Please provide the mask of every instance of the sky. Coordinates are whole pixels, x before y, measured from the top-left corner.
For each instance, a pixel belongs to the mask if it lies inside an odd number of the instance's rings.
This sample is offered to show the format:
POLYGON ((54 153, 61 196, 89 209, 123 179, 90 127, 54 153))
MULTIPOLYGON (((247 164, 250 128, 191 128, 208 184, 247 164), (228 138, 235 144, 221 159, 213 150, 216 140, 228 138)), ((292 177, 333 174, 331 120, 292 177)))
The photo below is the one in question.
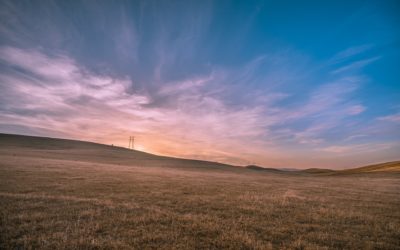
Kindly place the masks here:
POLYGON ((0 0, 0 132, 85 140, 128 147, 129 136, 135 136, 135 148, 147 152, 171 156, 215 161, 239 165, 253 164, 268 167, 305 168, 346 168, 400 159, 400 1, 377 1, 185 1, 28 1, 0 0))

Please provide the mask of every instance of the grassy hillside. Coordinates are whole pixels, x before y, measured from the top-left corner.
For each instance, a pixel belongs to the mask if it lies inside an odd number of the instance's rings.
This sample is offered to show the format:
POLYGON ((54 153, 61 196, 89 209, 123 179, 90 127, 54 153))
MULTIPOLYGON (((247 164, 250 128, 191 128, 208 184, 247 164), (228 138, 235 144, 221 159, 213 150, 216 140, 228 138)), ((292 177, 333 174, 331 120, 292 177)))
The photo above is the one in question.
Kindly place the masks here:
POLYGON ((284 171, 274 168, 268 168, 262 167, 255 165, 249 165, 244 168, 252 170, 260 171, 275 172, 284 173, 284 171))
POLYGON ((313 168, 295 171, 286 171, 275 168, 267 168, 254 165, 249 165, 245 167, 240 167, 214 162, 177 158, 160 156, 126 148, 96 143, 91 142, 54 138, 19 135, 3 134, 0 133, 0 150, 3 155, 11 154, 16 155, 22 154, 32 156, 32 157, 45 155, 46 158, 57 159, 65 159, 68 154, 68 160, 118 164, 129 165, 140 165, 145 166, 162 165, 166 167, 180 167, 191 168, 196 167, 218 169, 228 169, 236 171, 244 171, 245 169, 286 174, 292 174, 301 173, 327 175, 336 174, 368 173, 389 172, 400 172, 400 161, 383 163, 362 167, 337 171, 329 169, 313 168))
POLYGON ((400 172, 400 161, 396 161, 394 162, 389 162, 371 165, 357 168, 344 170, 340 171, 342 173, 369 173, 388 172, 400 172))
POLYGON ((309 169, 302 170, 300 171, 304 173, 315 174, 333 174, 338 172, 330 169, 313 168, 309 168, 309 169))
POLYGON ((399 175, 391 172, 385 175, 343 175, 322 176, 311 174, 285 174, 234 167, 217 163, 161 157, 125 149, 91 143, 53 139, 0 135, 0 249, 316 249, 397 249, 400 245, 400 188, 399 175))
POLYGON ((234 170, 241 170, 241 168, 219 163, 213 162, 159 156, 135 150, 131 150, 126 148, 89 142, 54 138, 4 134, 0 134, 0 152, 4 155, 21 155, 35 157, 43 157, 51 159, 59 159, 75 161, 82 161, 104 163, 118 164, 130 166, 157 166, 162 165, 166 167, 188 167, 193 168, 197 167, 204 168, 222 169, 227 168, 234 170))
POLYGON ((328 169, 312 168, 299 171, 303 173, 322 175, 338 175, 361 174, 396 174, 400 173, 400 161, 397 161, 393 162, 388 162, 371 165, 362 167, 348 169, 342 170, 334 170, 328 169))

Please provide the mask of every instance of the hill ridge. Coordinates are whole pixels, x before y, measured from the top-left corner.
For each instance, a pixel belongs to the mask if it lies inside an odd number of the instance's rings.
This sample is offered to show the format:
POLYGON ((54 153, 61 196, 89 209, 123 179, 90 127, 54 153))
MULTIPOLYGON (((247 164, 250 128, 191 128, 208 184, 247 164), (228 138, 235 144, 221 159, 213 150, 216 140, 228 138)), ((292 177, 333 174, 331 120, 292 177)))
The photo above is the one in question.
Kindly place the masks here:
POLYGON ((320 168, 311 168, 299 170, 293 170, 289 171, 277 168, 270 168, 254 165, 242 166, 244 167, 204 160, 190 159, 158 155, 137 150, 130 149, 123 147, 82 140, 37 136, 13 134, 0 133, 0 150, 18 148, 29 155, 34 155, 36 150, 45 151, 49 151, 49 158, 56 158, 61 155, 67 150, 73 160, 92 161, 95 157, 97 162, 124 164, 133 164, 131 163, 144 164, 156 161, 162 162, 166 166, 176 165, 181 167, 188 164, 199 167, 228 169, 239 169, 253 171, 273 173, 300 174, 323 175, 333 175, 356 174, 392 172, 400 172, 400 161, 386 162, 342 170, 336 170, 320 168))

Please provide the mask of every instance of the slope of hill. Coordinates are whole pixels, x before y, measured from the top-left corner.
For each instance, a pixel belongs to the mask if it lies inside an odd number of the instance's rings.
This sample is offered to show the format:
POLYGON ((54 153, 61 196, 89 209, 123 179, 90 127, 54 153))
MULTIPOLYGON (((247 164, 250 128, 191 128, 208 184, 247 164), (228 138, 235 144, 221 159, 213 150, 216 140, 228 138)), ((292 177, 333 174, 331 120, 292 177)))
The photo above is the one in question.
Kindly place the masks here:
POLYGON ((300 171, 304 173, 315 174, 332 174, 337 172, 335 171, 330 169, 314 168, 310 168, 308 169, 302 170, 300 171))
POLYGON ((129 165, 150 167, 151 166, 180 167, 191 168, 224 169, 241 170, 242 168, 215 162, 160 156, 135 150, 131 150, 126 148, 84 141, 32 136, 5 134, 0 134, 0 154, 7 155, 42 158, 101 163, 129 165))
POLYGON ((400 172, 400 161, 390 162, 371 165, 357 168, 342 170, 333 170, 329 169, 313 168, 302 170, 285 171, 281 169, 271 168, 267 168, 255 165, 249 165, 245 167, 239 167, 215 162, 160 156, 140 151, 114 146, 84 141, 54 138, 7 134, 0 133, 0 154, 7 155, 30 157, 38 157, 42 158, 101 163, 126 165, 143 166, 147 167, 152 166, 176 167, 181 168, 197 168, 241 171, 254 170, 260 173, 304 174, 317 175, 333 175, 354 174, 396 172, 400 172))
POLYGON ((338 171, 338 172, 343 174, 360 173, 369 173, 396 172, 400 172, 400 161, 395 161, 393 162, 389 162, 376 164, 355 168, 349 169, 338 171))
POLYGON ((244 168, 258 171, 262 171, 277 172, 284 172, 278 169, 272 168, 261 167, 256 165, 249 165, 244 168))
POLYGON ((302 170, 300 172, 309 174, 322 175, 337 175, 360 174, 370 174, 374 173, 376 174, 381 173, 379 174, 386 173, 400 173, 400 161, 395 161, 393 162, 388 162, 371 165, 360 167, 348 169, 340 170, 322 169, 320 168, 313 168, 302 170))

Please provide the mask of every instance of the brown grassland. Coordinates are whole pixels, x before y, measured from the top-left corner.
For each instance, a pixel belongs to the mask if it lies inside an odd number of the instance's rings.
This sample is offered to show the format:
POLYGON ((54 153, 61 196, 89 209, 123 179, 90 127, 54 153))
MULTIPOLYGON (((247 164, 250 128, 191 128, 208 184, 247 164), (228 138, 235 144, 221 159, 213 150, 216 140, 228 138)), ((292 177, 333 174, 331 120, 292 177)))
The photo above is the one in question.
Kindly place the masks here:
POLYGON ((400 249, 400 175, 396 167, 390 166, 391 171, 379 171, 374 168, 373 174, 356 171, 341 174, 321 174, 317 171, 299 172, 261 171, 208 162, 186 160, 163 157, 125 149, 92 143, 0 134, 0 249, 255 249, 400 249))

